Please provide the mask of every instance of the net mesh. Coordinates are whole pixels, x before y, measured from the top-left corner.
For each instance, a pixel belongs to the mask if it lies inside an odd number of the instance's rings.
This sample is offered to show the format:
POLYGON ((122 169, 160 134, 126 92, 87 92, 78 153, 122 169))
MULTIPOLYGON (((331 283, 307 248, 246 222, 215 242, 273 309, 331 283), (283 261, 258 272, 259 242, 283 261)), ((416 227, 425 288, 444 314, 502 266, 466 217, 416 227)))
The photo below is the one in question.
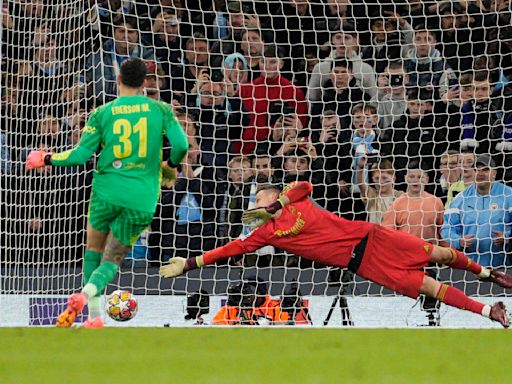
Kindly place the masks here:
MULTIPOLYGON (((187 134, 190 148, 174 190, 163 190, 153 222, 137 242, 110 288, 127 288, 147 302, 149 315, 138 314, 150 323, 165 321, 170 312, 153 310, 176 295, 171 312, 183 314, 184 295, 203 290, 212 295, 227 296, 229 284, 254 275, 266 283, 269 294, 278 299, 288 297, 292 281, 297 281, 302 297, 308 297, 317 325, 339 292, 349 297, 357 323, 375 326, 406 323, 413 303, 393 304, 372 300, 396 295, 383 288, 270 247, 171 281, 159 279, 158 266, 173 256, 194 257, 247 233, 241 222, 241 212, 254 206, 256 187, 266 183, 282 185, 299 179, 313 183, 312 198, 322 207, 345 218, 371 221, 409 232, 428 241, 464 249, 474 259, 487 266, 507 268, 512 205, 510 183, 512 140, 512 113, 510 77, 512 72, 512 35, 510 2, 313 0, 236 1, 126 0, 80 1, 2 0, 1 47, 1 234, 0 299, 17 314, 0 316, 0 324, 26 324, 27 307, 30 324, 47 324, 66 295, 80 288, 87 211, 96 157, 82 166, 25 171, 24 164, 29 150, 63 151, 77 144, 90 111, 116 97, 119 66, 128 57, 144 58, 148 71, 145 95, 171 103, 187 134), (492 167, 491 173, 475 169, 476 162, 492 167), (487 192, 485 177, 496 180, 487 192)), ((491 297, 506 295, 464 272, 432 266, 431 275, 465 290, 467 294, 491 297)))

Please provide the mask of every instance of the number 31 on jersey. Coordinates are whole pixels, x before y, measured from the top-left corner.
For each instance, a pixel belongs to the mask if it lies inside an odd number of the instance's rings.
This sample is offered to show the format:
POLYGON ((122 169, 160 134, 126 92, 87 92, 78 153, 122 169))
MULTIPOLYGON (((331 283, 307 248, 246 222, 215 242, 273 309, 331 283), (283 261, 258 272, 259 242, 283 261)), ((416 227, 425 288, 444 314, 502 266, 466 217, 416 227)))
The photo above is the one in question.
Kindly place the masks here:
POLYGON ((119 159, 130 157, 132 153, 134 136, 138 134, 138 157, 143 158, 147 156, 147 118, 142 116, 133 127, 129 120, 125 119, 120 119, 116 120, 113 126, 113 133, 119 136, 119 144, 114 145, 113 148, 114 156, 119 159))

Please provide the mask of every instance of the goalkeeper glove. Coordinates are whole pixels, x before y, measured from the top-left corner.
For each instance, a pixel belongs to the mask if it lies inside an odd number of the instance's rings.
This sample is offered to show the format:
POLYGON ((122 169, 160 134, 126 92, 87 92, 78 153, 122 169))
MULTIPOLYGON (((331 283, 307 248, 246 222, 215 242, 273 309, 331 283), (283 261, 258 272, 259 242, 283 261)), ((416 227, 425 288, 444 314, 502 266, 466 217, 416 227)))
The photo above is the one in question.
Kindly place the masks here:
POLYGON ((175 168, 170 167, 167 162, 162 162, 161 166, 162 168, 162 179, 161 183, 164 188, 170 189, 175 185, 177 177, 177 169, 175 168))
POLYGON ((281 199, 277 200, 272 204, 266 207, 253 209, 246 211, 242 216, 242 222, 252 228, 256 228, 261 226, 270 220, 273 214, 284 207, 284 205, 281 199))
POLYGON ((52 153, 43 151, 31 151, 28 156, 26 162, 26 168, 27 170, 31 170, 36 168, 40 168, 48 165, 52 165, 51 160, 52 153))
POLYGON ((186 259, 181 257, 175 257, 169 260, 169 264, 161 267, 159 271, 160 275, 165 278, 170 278, 178 276, 190 270, 198 268, 203 266, 201 256, 186 259))

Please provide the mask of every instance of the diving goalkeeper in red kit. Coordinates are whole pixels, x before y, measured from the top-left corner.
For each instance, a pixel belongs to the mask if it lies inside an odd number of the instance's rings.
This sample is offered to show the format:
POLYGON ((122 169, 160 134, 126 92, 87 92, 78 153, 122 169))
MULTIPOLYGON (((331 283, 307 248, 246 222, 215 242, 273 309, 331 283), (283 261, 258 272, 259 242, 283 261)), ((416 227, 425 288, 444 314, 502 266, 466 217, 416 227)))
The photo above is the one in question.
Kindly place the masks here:
POLYGON ((316 206, 308 197, 312 191, 312 185, 307 182, 296 182, 288 185, 282 192, 274 186, 264 186, 259 188, 256 194, 255 209, 244 212, 243 221, 255 229, 248 235, 194 258, 185 259, 178 257, 171 259, 169 264, 160 268, 160 275, 168 278, 178 276, 187 271, 205 266, 230 257, 252 252, 266 245, 271 245, 310 260, 326 265, 346 268, 364 278, 379 284, 411 298, 417 298, 420 293, 433 297, 449 305, 470 311, 498 322, 504 327, 509 328, 509 320, 503 302, 496 302, 491 306, 475 301, 456 288, 441 283, 427 275, 422 269, 430 263, 437 263, 472 272, 481 280, 495 283, 506 288, 512 288, 512 276, 480 266, 460 251, 450 248, 433 245, 414 236, 367 222, 346 220, 316 206))

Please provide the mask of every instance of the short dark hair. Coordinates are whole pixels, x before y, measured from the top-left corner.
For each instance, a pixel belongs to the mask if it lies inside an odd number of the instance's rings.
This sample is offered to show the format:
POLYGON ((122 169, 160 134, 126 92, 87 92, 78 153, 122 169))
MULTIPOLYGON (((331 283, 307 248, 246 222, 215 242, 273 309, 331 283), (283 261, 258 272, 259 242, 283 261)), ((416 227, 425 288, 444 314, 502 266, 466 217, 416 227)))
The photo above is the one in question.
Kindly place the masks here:
POLYGON ((341 58, 339 58, 332 61, 331 71, 332 70, 336 67, 341 67, 346 68, 348 71, 352 72, 352 70, 353 66, 351 61, 341 58))
POLYGON ((473 77, 473 82, 476 82, 489 81, 489 72, 486 70, 480 70, 476 71, 473 77))
POLYGON ((285 152, 283 156, 285 161, 290 158, 295 158, 293 157, 300 158, 305 158, 308 160, 308 164, 310 162, 310 158, 307 152, 303 149, 299 147, 295 147, 294 149, 291 149, 286 152, 285 152))
POLYGON ((279 186, 270 184, 264 184, 259 186, 258 186, 256 190, 256 194, 257 194, 263 191, 270 191, 274 192, 279 195, 281 193, 281 189, 279 186))
POLYGON ((264 52, 263 56, 266 58, 282 58, 283 56, 281 49, 276 45, 274 44, 269 44, 264 48, 264 52))
POLYGON ((419 89, 418 87, 414 87, 407 92, 407 99, 410 100, 419 100, 421 101, 433 103, 434 95, 432 90, 425 89, 423 88, 419 89))
POLYGON ((387 66, 388 69, 402 69, 404 68, 403 63, 401 60, 393 60, 392 62, 391 60, 387 66))
POLYGON ((123 26, 127 24, 131 26, 133 30, 134 29, 137 30, 139 29, 137 17, 131 16, 120 15, 114 19, 114 31, 118 26, 123 26))
POLYGON ((147 73, 147 68, 143 60, 139 58, 129 58, 122 63, 120 67, 120 76, 122 84, 129 87, 134 88, 138 88, 142 86, 146 77, 147 73))
POLYGON ((473 79, 473 74, 469 72, 467 72, 462 74, 461 73, 459 80, 460 86, 468 86, 472 85, 473 79))

